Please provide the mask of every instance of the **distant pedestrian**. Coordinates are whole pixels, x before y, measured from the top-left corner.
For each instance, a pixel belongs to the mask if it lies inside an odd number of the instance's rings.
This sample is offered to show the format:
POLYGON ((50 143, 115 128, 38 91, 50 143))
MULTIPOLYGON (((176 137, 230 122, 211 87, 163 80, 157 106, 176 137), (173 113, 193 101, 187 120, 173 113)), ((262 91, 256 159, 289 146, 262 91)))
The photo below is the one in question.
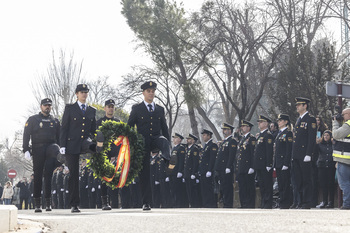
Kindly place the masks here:
POLYGON ((3 190, 2 197, 1 195, 1 200, 4 201, 5 206, 6 205, 10 205, 11 203, 12 198, 14 193, 12 185, 10 181, 7 181, 3 190))

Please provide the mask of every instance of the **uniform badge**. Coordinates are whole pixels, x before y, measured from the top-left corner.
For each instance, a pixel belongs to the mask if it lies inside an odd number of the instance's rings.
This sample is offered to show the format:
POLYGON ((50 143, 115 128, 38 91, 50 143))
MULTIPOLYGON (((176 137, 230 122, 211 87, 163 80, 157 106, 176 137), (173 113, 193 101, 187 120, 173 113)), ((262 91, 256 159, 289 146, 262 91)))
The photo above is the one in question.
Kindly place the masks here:
POLYGON ((268 144, 271 144, 272 143, 272 139, 268 139, 268 144))
POLYGON ((197 154, 197 152, 192 153, 194 154, 195 157, 197 154))
POLYGON ((27 127, 28 126, 28 122, 26 122, 25 127, 27 127))
POLYGON ((218 150, 214 147, 211 149, 214 151, 218 150))
POLYGON ((256 142, 257 141, 252 141, 252 145, 255 146, 256 142))
POLYGON ((153 85, 151 81, 149 85, 152 86, 153 85))
POLYGON ((305 127, 305 123, 307 122, 302 122, 300 125, 301 128, 304 128, 305 127))
POLYGON ((316 129, 316 123, 312 123, 312 128, 315 129, 316 129))
POLYGON ((43 127, 43 123, 41 121, 39 124, 40 128, 42 128, 43 127))
POLYGON ((85 86, 87 85, 83 84, 83 88, 87 87, 85 86))
POLYGON ((288 137, 288 142, 293 142, 293 138, 292 137, 288 137))

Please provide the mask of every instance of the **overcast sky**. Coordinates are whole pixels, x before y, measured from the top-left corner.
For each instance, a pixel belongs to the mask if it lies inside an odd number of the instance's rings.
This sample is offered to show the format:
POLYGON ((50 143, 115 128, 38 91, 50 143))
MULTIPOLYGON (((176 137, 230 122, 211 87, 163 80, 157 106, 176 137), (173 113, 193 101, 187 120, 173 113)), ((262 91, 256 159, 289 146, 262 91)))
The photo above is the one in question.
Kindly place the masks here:
MULTIPOLYGON (((135 52, 134 36, 121 13, 121 7, 120 0, 103 0, 99 1, 91 0, 9 0, 0 2, 0 81, 0 103, 1 108, 0 121, 0 140, 13 136, 15 131, 23 128, 28 107, 35 103, 33 94, 30 88, 31 84, 40 74, 44 74, 51 60, 52 50, 65 49, 67 53, 74 50, 75 57, 77 61, 83 60, 83 74, 86 79, 94 79, 99 76, 110 76, 110 81, 116 84, 120 81, 122 76, 128 73, 132 65, 147 63, 148 59, 140 51, 135 52)), ((199 0, 183 0, 186 10, 198 9, 203 1, 199 0)))

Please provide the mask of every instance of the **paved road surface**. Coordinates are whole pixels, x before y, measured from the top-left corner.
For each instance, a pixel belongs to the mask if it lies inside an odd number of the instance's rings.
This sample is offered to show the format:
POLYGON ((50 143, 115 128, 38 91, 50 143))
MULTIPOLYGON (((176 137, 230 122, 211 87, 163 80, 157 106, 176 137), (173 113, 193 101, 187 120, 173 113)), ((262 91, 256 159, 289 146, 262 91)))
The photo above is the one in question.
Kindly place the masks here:
POLYGON ((21 228, 16 232, 47 232, 88 233, 101 232, 105 233, 114 232, 135 232, 139 233, 150 232, 165 232, 169 233, 186 232, 273 232, 279 233, 290 232, 350 232, 350 211, 337 209, 333 210, 321 210, 317 209, 307 210, 266 210, 254 209, 250 210, 246 209, 153 209, 148 212, 144 212, 140 209, 115 209, 111 211, 105 211, 94 209, 83 209, 81 214, 71 214, 69 210, 55 210, 36 214, 31 210, 22 210, 18 211, 19 227, 21 228))

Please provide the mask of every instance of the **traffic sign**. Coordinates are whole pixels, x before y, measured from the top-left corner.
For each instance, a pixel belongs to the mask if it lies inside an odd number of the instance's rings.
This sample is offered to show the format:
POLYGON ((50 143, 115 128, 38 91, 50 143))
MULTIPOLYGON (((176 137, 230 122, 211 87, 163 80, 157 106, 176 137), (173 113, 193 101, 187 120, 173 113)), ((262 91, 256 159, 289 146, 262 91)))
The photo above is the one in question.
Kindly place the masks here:
POLYGON ((17 174, 16 170, 12 169, 9 169, 8 172, 8 174, 7 174, 9 178, 13 179, 14 178, 18 175, 17 174))
POLYGON ((339 97, 346 98, 350 98, 350 84, 336 83, 336 82, 335 82, 330 81, 326 82, 326 93, 328 96, 339 97), (342 93, 338 93, 338 85, 340 84, 342 87, 342 93))

